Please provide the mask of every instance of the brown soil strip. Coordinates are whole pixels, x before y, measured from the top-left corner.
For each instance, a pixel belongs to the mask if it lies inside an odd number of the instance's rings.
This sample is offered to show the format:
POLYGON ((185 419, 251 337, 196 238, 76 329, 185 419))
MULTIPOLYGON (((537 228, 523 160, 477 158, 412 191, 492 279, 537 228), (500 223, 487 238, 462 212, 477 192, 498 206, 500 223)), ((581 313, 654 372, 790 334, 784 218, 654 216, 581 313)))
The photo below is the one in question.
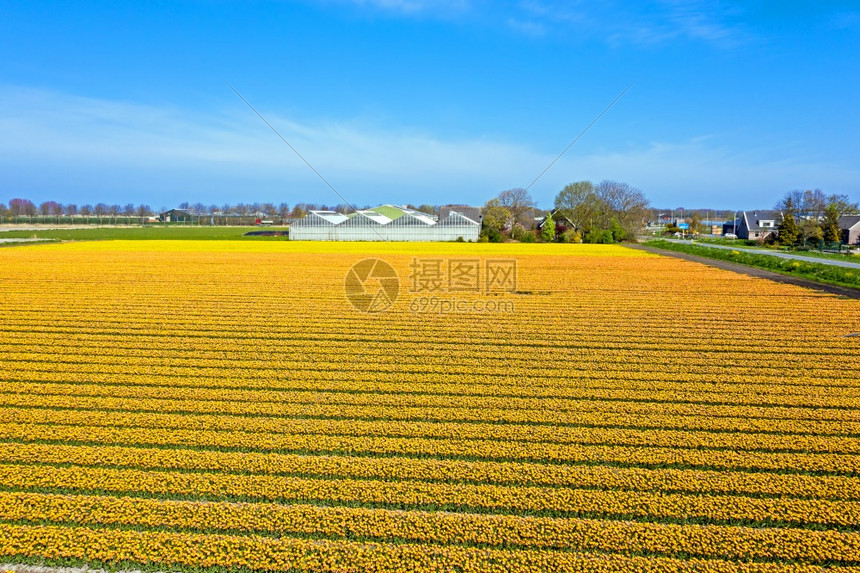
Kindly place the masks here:
POLYGON ((774 272, 772 271, 725 261, 684 253, 660 249, 643 245, 625 244, 624 247, 645 251, 656 254, 669 256, 685 260, 704 264, 725 270, 803 287, 853 299, 860 299, 860 289, 828 284, 774 272))

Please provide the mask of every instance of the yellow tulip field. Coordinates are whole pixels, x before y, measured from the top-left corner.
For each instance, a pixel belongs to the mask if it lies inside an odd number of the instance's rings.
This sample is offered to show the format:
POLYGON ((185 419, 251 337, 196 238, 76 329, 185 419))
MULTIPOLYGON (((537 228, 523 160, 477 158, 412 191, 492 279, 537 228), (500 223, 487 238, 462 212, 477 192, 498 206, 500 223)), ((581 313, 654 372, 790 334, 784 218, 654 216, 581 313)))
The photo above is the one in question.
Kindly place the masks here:
POLYGON ((275 241, 101 241, 0 248, 0 563, 66 565, 145 570, 538 572, 549 571, 860 571, 860 335, 860 301, 617 246, 556 244, 326 243, 275 241))

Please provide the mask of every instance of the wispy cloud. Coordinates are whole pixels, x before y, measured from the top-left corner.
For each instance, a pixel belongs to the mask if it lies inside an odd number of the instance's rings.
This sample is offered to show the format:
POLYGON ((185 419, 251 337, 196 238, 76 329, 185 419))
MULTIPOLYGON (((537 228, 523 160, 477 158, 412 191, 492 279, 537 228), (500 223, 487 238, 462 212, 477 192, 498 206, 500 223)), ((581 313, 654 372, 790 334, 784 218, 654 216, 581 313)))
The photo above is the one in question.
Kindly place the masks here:
POLYGON ((733 46, 746 41, 747 32, 735 22, 735 12, 722 5, 702 0, 660 0, 655 3, 637 3, 610 1, 598 3, 574 2, 562 2, 558 0, 522 0, 519 4, 520 15, 511 19, 513 29, 529 31, 520 23, 527 22, 532 27, 539 27, 545 32, 554 31, 561 35, 573 32, 580 37, 607 42, 616 45, 634 44, 655 46, 682 39, 698 41, 721 46, 733 46))
POLYGON ((405 15, 438 15, 449 16, 466 12, 471 8, 472 4, 471 0, 329 0, 342 4, 349 4, 363 8, 405 15))
MULTIPOLYGON (((772 206, 785 191, 795 188, 822 188, 832 192, 852 193, 860 179, 860 168, 805 156, 792 149, 763 149, 740 152, 725 144, 720 145, 718 136, 704 135, 677 142, 656 142, 644 147, 622 151, 613 151, 570 157, 560 165, 559 172, 583 174, 581 178, 598 180, 607 177, 627 181, 643 189, 654 205, 671 206, 731 208, 762 208, 772 206)), ((559 185, 558 173, 548 178, 559 185)))
MULTIPOLYGON (((260 200, 338 203, 339 199, 240 101, 212 113, 120 102, 3 86, 0 96, 0 201, 21 194, 16 188, 44 189, 44 196, 32 198, 83 202, 81 192, 109 202, 144 201, 167 205, 184 200, 222 203, 253 197, 260 200)), ((298 121, 261 108, 268 121, 351 202, 457 202, 482 203, 502 189, 526 185, 551 162, 559 149, 539 150, 525 145, 485 138, 449 139, 420 128, 382 129, 354 119, 334 122, 298 121)), ((850 193, 860 184, 860 168, 807 157, 800 148, 738 150, 721 137, 708 134, 676 142, 659 142, 627 150, 590 151, 586 140, 568 153, 531 190, 540 205, 550 206, 557 191, 572 180, 609 178, 626 181, 643 189, 655 204, 677 203, 677 197, 689 197, 690 204, 746 208, 768 206, 787 189, 805 186, 850 193)))
POLYGON ((860 12, 855 11, 851 12, 838 12, 831 17, 830 22, 831 27, 841 30, 860 28, 860 12))
POLYGON ((546 24, 532 19, 520 19, 512 17, 507 20, 507 26, 516 32, 527 36, 536 37, 541 37, 546 35, 548 28, 546 24))
MULTIPOLYGON (((299 186, 314 188, 318 183, 310 169, 240 102, 228 111, 205 114, 184 110, 102 100, 49 92, 5 87, 0 94, 0 176, 0 190, 8 186, 13 173, 41 178, 50 172, 66 174, 69 183, 76 177, 95 187, 101 186, 107 174, 125 173, 125 188, 137 189, 136 173, 146 173, 147 185, 156 184, 163 188, 223 188, 226 182, 244 181, 269 188, 299 186)), ((347 196, 352 188, 364 195, 372 188, 437 190, 470 188, 491 191, 511 181, 521 184, 523 166, 539 165, 545 158, 520 145, 482 139, 445 140, 418 129, 385 130, 372 128, 355 121, 328 122, 296 121, 263 108, 258 111, 315 167, 347 196)))

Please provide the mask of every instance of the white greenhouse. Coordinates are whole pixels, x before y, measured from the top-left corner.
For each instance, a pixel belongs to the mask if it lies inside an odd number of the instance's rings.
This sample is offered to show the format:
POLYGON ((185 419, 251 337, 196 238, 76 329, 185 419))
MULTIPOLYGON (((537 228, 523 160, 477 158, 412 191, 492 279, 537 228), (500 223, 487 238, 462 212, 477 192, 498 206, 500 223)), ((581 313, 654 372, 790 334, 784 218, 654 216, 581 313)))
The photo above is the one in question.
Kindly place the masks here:
POLYGON ((444 219, 439 220, 434 216, 407 208, 385 205, 373 209, 357 211, 347 215, 330 211, 310 211, 306 217, 295 221, 290 226, 290 240, 326 241, 456 241, 460 239, 474 242, 478 240, 482 224, 452 210, 444 219))

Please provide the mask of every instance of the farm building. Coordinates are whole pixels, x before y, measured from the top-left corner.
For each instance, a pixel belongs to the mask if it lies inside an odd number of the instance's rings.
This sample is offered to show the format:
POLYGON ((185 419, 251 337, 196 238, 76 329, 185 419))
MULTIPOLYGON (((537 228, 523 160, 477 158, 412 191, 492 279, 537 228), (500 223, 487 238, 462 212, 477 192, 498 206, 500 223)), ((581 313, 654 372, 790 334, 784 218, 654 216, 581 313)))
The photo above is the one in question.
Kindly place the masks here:
POLYGON ((164 212, 159 215, 159 221, 169 223, 182 222, 192 222, 194 218, 187 210, 179 209, 171 209, 171 210, 164 212))
POLYGON ((330 211, 310 211, 306 217, 293 222, 290 228, 290 240, 342 241, 455 241, 461 238, 466 241, 477 241, 481 228, 480 223, 452 210, 446 217, 438 219, 433 216, 411 209, 386 205, 348 214, 343 214, 330 211))

